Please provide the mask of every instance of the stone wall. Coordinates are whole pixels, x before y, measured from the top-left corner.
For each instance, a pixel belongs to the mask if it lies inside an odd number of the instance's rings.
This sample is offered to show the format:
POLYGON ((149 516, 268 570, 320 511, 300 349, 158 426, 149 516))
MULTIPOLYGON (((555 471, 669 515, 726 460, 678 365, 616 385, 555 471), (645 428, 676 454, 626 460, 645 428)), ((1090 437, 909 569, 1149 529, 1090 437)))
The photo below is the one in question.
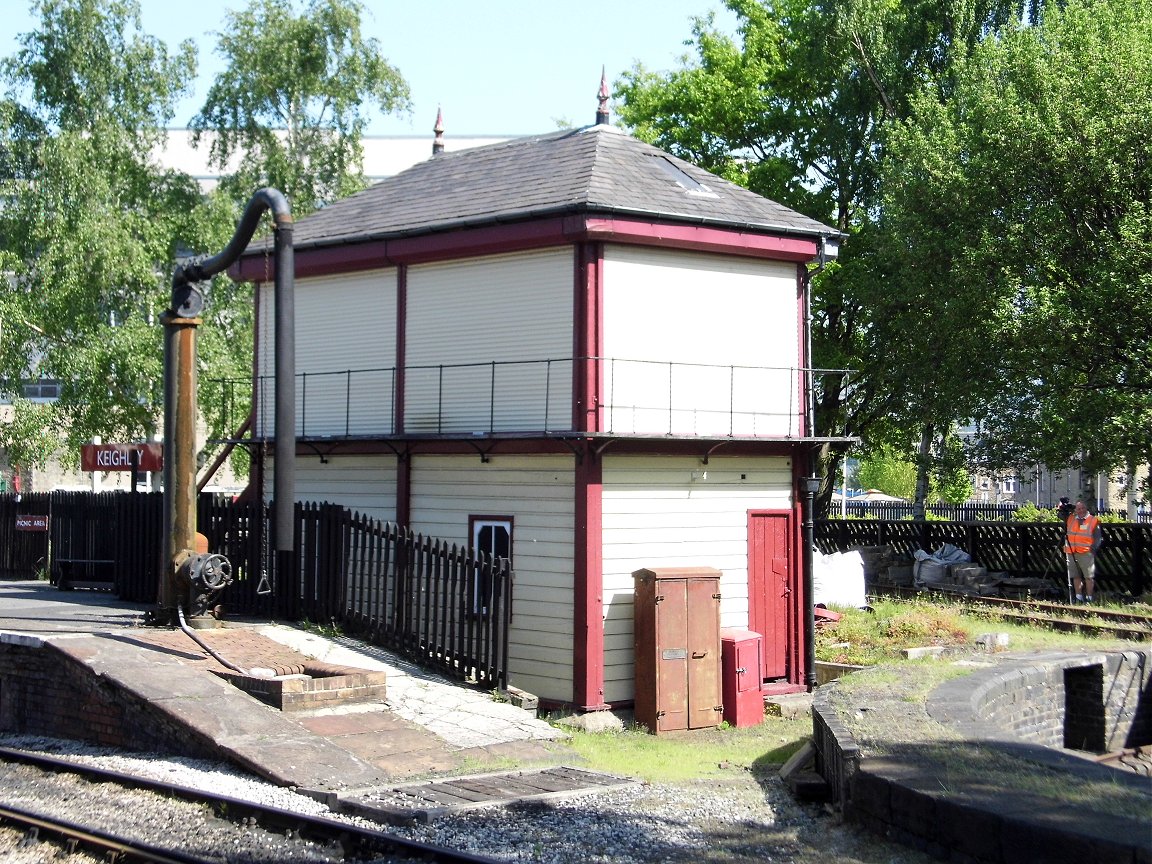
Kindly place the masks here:
POLYGON ((163 752, 199 758, 219 758, 211 742, 198 741, 160 712, 153 711, 148 703, 88 670, 50 643, 25 634, 0 633, 0 732, 78 740, 100 746, 116 747, 142 752, 163 752))
POLYGON ((1075 749, 1099 753, 1152 744, 1152 651, 1146 649, 1104 654, 1053 654, 1023 658, 1000 658, 995 666, 947 681, 929 694, 926 713, 941 726, 942 757, 936 761, 932 740, 888 741, 880 733, 879 755, 864 755, 828 700, 829 688, 817 689, 813 704, 813 736, 819 770, 846 819, 943 860, 973 864, 1005 864, 1057 861, 1128 864, 1152 861, 1152 839, 1145 819, 1137 820, 1100 802, 1099 806, 1069 810, 1067 803, 1044 795, 1044 784, 1059 778, 1074 787, 1087 782, 1101 782, 1130 802, 1152 801, 1147 777, 1103 766, 1070 752, 1075 749), (948 759, 963 759, 969 765, 988 765, 980 783, 955 785, 948 759), (1027 792, 995 773, 1023 765, 1034 765, 1041 782, 1027 792))
POLYGON ((999 675, 988 676, 970 691, 974 716, 1023 740, 1049 747, 1063 747, 1100 753, 1152 743, 1152 670, 1148 651, 1130 651, 1121 653, 1071 658, 1065 661, 1021 665, 999 675))

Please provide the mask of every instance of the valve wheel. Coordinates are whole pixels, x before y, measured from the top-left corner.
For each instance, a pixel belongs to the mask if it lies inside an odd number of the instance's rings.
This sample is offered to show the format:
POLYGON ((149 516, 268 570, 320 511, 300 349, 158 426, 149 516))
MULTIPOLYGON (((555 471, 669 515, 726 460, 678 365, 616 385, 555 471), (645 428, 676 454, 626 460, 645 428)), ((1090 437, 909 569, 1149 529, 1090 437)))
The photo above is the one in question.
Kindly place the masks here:
POLYGON ((208 590, 218 590, 230 584, 232 580, 232 568, 230 563, 224 556, 216 554, 205 555, 199 567, 199 576, 201 581, 208 590))

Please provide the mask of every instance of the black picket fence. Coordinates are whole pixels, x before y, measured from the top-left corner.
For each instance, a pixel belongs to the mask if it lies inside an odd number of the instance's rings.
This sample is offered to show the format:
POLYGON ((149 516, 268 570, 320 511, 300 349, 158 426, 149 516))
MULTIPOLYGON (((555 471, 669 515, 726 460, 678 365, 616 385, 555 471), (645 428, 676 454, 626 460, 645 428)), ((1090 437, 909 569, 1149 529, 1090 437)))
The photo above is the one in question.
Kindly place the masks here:
MULTIPOLYGON (((946 521, 961 522, 996 521, 1013 522, 1020 506, 1016 504, 966 503, 960 504, 934 503, 926 506, 925 511, 930 515, 946 521)), ((895 521, 903 519, 911 519, 914 515, 914 504, 908 501, 864 501, 850 499, 842 505, 839 501, 834 501, 830 507, 829 517, 833 519, 845 515, 852 518, 895 521)), ((1152 524, 1152 511, 1140 511, 1136 517, 1136 522, 1143 524, 1152 524)), ((1105 510, 1101 513, 1116 515, 1126 519, 1126 512, 1105 510)))
MULTIPOLYGON (((226 556, 232 566, 233 582, 219 597, 223 616, 335 625, 456 679, 488 688, 506 687, 513 575, 508 560, 475 555, 470 549, 412 533, 329 504, 296 504, 294 524, 294 551, 284 572, 276 573, 276 553, 270 543, 270 506, 259 502, 234 502, 225 497, 204 495, 198 502, 198 528, 207 538, 210 551, 226 556)), ((63 586, 105 587, 127 602, 156 603, 163 565, 163 499, 161 493, 54 493, 0 497, 0 570, 7 579, 48 577, 63 586), (16 530, 17 517, 32 514, 47 518, 47 531, 16 530)))
MULTIPOLYGON (((912 561, 915 552, 921 549, 930 553, 946 543, 959 547, 969 554, 975 562, 995 572, 1005 572, 1016 578, 1045 578, 1052 581, 1054 589, 1061 590, 1066 582, 1062 527, 1058 522, 1030 523, 830 519, 815 522, 815 541, 817 549, 824 554, 849 551, 860 547, 890 546, 897 558, 912 561)), ((1103 542, 1096 557, 1097 584, 1105 591, 1140 596, 1152 588, 1152 525, 1131 523, 1102 523, 1103 542)))

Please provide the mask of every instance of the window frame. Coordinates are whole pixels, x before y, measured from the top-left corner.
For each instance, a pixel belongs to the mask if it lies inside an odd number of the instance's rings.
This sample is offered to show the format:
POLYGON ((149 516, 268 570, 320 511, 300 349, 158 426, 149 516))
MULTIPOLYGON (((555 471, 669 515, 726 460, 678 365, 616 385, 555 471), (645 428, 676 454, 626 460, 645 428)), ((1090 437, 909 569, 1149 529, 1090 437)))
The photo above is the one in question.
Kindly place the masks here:
MULTIPOLYGON (((507 558, 511 567, 513 561, 514 517, 505 515, 469 515, 469 549, 478 559, 480 552, 485 552, 495 557, 507 558), (506 538, 507 555, 497 555, 495 549, 483 549, 480 544, 480 533, 487 528, 503 530, 506 538)), ((481 600, 490 594, 492 586, 484 584, 483 572, 478 567, 474 570, 470 594, 470 613, 480 616, 487 616, 489 610, 481 600)))

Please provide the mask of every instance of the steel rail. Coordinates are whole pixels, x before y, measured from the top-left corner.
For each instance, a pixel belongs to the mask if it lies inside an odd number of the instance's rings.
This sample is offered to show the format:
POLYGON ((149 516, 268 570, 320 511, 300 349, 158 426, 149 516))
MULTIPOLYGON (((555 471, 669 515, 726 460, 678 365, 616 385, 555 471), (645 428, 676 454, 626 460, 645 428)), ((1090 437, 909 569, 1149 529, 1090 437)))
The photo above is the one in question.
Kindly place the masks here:
POLYGON ((1104 609, 1094 606, 1080 606, 1036 600, 1015 600, 997 597, 985 597, 935 589, 924 589, 902 586, 874 586, 868 591, 872 596, 917 597, 945 598, 948 602, 973 608, 982 607, 1001 617, 1049 626, 1060 630, 1112 635, 1138 641, 1152 640, 1152 615, 1104 609))
POLYGON ((0 805, 0 821, 10 823, 35 832, 38 839, 40 832, 45 832, 64 841, 70 852, 73 845, 82 847, 88 851, 104 854, 109 861, 124 862, 141 862, 145 864, 212 864, 205 859, 170 849, 162 849, 127 838, 64 820, 5 805, 0 805))
MULTIPOLYGON (((302 839, 341 848, 346 861, 389 855, 438 864, 496 864, 497 859, 412 840, 388 832, 365 828, 324 816, 312 816, 201 790, 165 781, 160 781, 17 748, 0 747, 0 761, 20 763, 51 772, 76 774, 94 782, 108 782, 210 806, 217 817, 232 822, 247 822, 265 830, 287 831, 302 839)), ((201 859, 173 859, 196 863, 201 859)))

